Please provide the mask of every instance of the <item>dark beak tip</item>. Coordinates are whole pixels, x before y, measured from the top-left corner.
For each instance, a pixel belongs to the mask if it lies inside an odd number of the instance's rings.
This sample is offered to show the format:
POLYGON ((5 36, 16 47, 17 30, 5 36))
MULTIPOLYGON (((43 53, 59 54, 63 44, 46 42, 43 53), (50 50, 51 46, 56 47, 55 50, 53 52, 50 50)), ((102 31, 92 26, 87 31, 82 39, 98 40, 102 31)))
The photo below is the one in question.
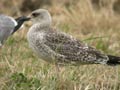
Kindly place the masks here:
POLYGON ((31 18, 30 17, 26 17, 25 20, 25 21, 29 21, 31 18))
POLYGON ((28 21, 32 18, 24 16, 20 19, 23 19, 24 21, 28 21))
POLYGON ((19 21, 19 20, 22 21, 29 21, 31 18, 30 17, 22 16, 17 18, 14 20, 19 21))

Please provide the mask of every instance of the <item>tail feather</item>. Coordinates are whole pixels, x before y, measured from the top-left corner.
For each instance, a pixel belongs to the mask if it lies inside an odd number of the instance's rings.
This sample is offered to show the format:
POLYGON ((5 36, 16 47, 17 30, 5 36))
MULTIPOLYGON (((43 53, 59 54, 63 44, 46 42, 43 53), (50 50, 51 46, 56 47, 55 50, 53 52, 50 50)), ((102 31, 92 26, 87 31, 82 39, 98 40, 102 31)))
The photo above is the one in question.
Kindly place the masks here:
POLYGON ((107 62, 108 65, 119 65, 120 63, 120 57, 111 55, 108 55, 109 60, 107 62))

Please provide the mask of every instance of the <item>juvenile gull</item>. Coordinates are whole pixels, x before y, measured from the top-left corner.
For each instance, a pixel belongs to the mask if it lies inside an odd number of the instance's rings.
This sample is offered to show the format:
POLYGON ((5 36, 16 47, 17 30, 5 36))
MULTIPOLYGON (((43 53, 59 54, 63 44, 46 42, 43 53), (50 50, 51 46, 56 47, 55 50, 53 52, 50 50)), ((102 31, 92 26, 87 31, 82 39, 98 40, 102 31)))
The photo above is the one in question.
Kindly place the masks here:
POLYGON ((74 65, 85 64, 108 64, 113 65, 120 64, 120 57, 118 57, 110 55, 103 54, 101 51, 99 51, 92 47, 78 40, 70 35, 67 34, 53 28, 52 29, 51 23, 52 25, 52 20, 50 15, 48 11, 44 9, 39 9, 34 11, 30 14, 31 22, 32 20, 33 24, 29 30, 27 34, 27 38, 29 43, 29 45, 38 56, 42 59, 46 61, 51 63, 64 64, 70 64, 74 65))
POLYGON ((0 14, 0 46, 2 46, 4 42, 7 38, 18 30, 24 22, 25 21, 29 20, 30 19, 24 16, 20 17, 15 19, 11 17, 6 15, 0 14))

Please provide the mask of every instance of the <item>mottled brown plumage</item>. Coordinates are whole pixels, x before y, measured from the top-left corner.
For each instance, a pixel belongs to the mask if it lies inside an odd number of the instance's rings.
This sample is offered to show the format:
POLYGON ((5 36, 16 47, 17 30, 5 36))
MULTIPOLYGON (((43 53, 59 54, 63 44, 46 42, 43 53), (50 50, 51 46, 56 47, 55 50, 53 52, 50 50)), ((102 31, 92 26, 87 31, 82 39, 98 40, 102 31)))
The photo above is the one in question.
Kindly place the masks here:
POLYGON ((33 25, 30 29, 27 35, 28 41, 30 46, 37 55, 42 59, 48 62, 52 63, 54 62, 60 64, 71 64, 75 65, 84 64, 95 64, 93 63, 101 64, 105 64, 109 61, 109 57, 101 52, 90 46, 73 37, 72 36, 58 30, 52 28, 51 23, 52 23, 51 18, 51 17, 48 11, 43 9, 41 9, 33 11, 31 17, 32 17, 33 25))
POLYGON ((45 38, 44 43, 44 44, 48 46, 54 51, 57 53, 62 55, 66 57, 65 58, 64 61, 58 60, 58 62, 63 63, 77 64, 82 63, 104 63, 102 64, 106 63, 107 59, 107 56, 106 56, 99 51, 98 51, 94 48, 93 48, 82 42, 76 39, 71 36, 56 30, 53 30, 52 28, 48 28, 50 29, 48 30, 43 31, 46 33, 44 37, 45 38))

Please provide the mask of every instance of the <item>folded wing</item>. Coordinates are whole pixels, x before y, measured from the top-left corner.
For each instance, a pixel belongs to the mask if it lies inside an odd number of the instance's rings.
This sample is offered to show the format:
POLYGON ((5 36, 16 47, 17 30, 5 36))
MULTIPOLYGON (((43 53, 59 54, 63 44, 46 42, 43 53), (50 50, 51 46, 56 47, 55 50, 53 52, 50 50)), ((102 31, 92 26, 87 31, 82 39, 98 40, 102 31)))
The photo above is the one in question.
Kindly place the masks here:
POLYGON ((10 36, 14 29, 17 24, 17 22, 11 17, 4 15, 0 15, 0 41, 2 45, 4 41, 10 36))
POLYGON ((65 62, 69 63, 70 62, 74 64, 79 63, 100 63, 104 64, 108 61, 108 57, 100 52, 101 51, 97 51, 95 48, 91 47, 84 43, 74 38, 73 37, 61 32, 51 29, 53 31, 50 31, 48 30, 46 35, 45 44, 49 47, 54 51, 57 53, 62 55, 66 57, 65 60, 66 58, 65 62))

